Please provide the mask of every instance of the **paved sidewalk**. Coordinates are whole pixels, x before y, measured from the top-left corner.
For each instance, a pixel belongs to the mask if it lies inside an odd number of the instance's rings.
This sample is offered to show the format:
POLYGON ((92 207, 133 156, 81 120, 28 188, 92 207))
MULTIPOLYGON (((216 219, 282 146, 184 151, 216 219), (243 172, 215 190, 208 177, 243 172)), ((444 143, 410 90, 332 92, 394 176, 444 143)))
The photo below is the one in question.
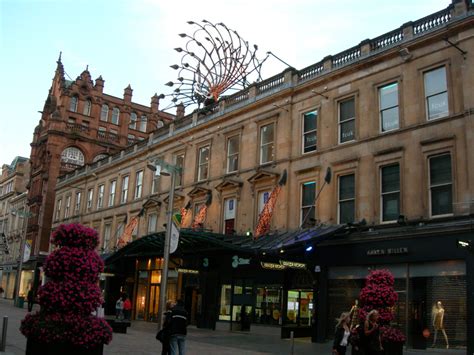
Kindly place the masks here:
MULTIPOLYGON (((186 346, 188 355, 228 355, 291 354, 291 341, 283 340, 276 335, 266 335, 219 330, 215 331, 189 327, 186 346)), ((155 355, 161 353, 161 344, 155 339, 156 329, 156 324, 139 321, 134 321, 126 334, 120 334, 114 333, 112 342, 104 348, 104 355, 155 355)), ((25 354, 26 340, 19 330, 20 322, 27 313, 26 309, 13 308, 13 301, 0 299, 0 318, 5 315, 9 317, 6 352, 0 354, 21 355, 25 354)), ((312 343, 306 339, 296 339, 294 345, 294 354, 300 355, 331 354, 331 343, 321 344, 312 343)), ((437 351, 430 349, 426 351, 405 351, 404 355, 432 355, 436 354, 447 355, 465 355, 466 351, 446 350, 437 351)), ((35 309, 38 309, 38 304, 35 309)))

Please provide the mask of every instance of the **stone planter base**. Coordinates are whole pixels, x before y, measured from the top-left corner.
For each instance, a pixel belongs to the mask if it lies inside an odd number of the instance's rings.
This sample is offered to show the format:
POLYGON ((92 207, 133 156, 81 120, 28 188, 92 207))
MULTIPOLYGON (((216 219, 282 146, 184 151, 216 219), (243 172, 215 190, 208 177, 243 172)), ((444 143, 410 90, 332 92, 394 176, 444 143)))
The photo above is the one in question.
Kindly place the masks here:
POLYGON ((402 355, 403 353, 403 343, 397 342, 399 343, 395 343, 391 342, 392 343, 384 343, 383 346, 385 351, 385 355, 402 355))
POLYGON ((69 344, 49 344, 41 343, 28 339, 27 338, 27 342, 25 355, 84 355, 103 355, 103 345, 91 349, 87 349, 76 346, 69 344))

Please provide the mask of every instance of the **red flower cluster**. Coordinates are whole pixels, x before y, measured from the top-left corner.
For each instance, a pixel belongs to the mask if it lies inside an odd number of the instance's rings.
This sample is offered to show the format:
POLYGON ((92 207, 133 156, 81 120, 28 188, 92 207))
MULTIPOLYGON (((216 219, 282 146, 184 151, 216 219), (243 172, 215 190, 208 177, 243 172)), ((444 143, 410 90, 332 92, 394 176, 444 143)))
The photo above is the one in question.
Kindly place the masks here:
POLYGON ((56 313, 48 314, 44 312, 37 312, 34 314, 28 314, 21 324, 21 332, 27 337, 39 342, 48 343, 68 343, 86 348, 93 348, 101 344, 108 344, 112 339, 112 334, 109 324, 102 319, 94 316, 78 317, 73 314, 60 314, 56 313))
POLYGON ((93 311, 102 303, 100 287, 91 287, 91 283, 80 280, 76 280, 78 282, 52 281, 47 282, 38 292, 38 297, 39 303, 44 310, 49 312, 64 313, 74 312, 80 315, 89 315, 93 311))
POLYGON ((382 340, 392 342, 405 342, 405 337, 400 330, 388 326, 394 318, 393 311, 393 307, 396 303, 398 299, 398 295, 394 290, 394 276, 387 270, 375 270, 370 272, 366 279, 366 285, 361 291, 359 297, 362 306, 359 312, 359 317, 363 320, 371 310, 378 310, 380 317, 378 322, 384 326, 381 327, 382 333, 382 340))
POLYGON ((403 343, 407 340, 406 339, 405 335, 402 333, 400 329, 392 327, 387 327, 385 326, 380 328, 381 332, 381 337, 383 342, 399 342, 403 343))
POLYGON ((49 343, 66 343, 87 348, 93 348, 100 345, 109 343, 112 338, 112 330, 105 320, 91 315, 92 311, 98 307, 102 301, 98 280, 99 273, 103 270, 103 262, 94 250, 98 243, 97 231, 79 224, 59 225, 51 240, 60 248, 50 254, 45 263, 44 270, 46 275, 50 280, 38 290, 38 297, 41 309, 38 313, 27 315, 22 322, 20 329, 25 336, 40 342, 49 343))
POLYGON ((98 274, 103 271, 104 265, 103 261, 95 251, 82 248, 64 246, 51 253, 50 257, 46 260, 44 269, 47 277, 56 280, 76 280, 79 278, 84 281, 96 283, 98 280, 98 274))
POLYGON ((62 246, 79 247, 91 250, 93 250, 98 246, 99 240, 97 231, 91 228, 82 225, 77 223, 71 224, 63 224, 59 226, 53 233, 51 240, 52 244, 60 247, 62 246))

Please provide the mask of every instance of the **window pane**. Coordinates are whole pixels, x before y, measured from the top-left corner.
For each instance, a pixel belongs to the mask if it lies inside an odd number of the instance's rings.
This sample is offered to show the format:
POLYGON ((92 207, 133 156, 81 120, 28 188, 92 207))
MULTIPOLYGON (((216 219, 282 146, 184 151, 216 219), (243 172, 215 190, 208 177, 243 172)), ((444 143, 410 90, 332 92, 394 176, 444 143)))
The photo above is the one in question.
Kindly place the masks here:
POLYGON ((354 214, 354 209, 355 205, 354 200, 349 201, 341 202, 340 203, 340 223, 350 223, 354 222, 355 219, 354 214))
POLYGON ((316 183, 314 182, 307 182, 302 185, 302 206, 309 206, 313 205, 315 196, 316 187, 316 183))
POLYGON ((315 151, 317 148, 317 135, 316 131, 313 131, 313 132, 305 134, 304 137, 304 153, 315 151))
POLYGON ((425 73, 424 77, 425 87, 425 95, 428 96, 442 92, 447 91, 446 74, 445 67, 442 67, 425 73))
POLYGON ((387 194, 382 197, 383 221, 390 221, 397 220, 400 214, 399 211, 399 192, 395 193, 387 194))
POLYGON ((439 215, 448 214, 452 213, 452 186, 451 184, 445 185, 437 187, 431 188, 431 201, 432 215, 439 215))
POLYGON ((113 107, 113 110, 111 122, 114 124, 118 124, 119 122, 119 117, 120 113, 119 109, 115 107, 114 109, 113 107))
POLYGON ((306 228, 311 227, 315 225, 315 208, 316 207, 312 206, 310 207, 306 207, 301 209, 301 214, 302 212, 301 218, 302 228, 306 228))
POLYGON ((109 110, 108 105, 104 104, 103 106, 102 104, 101 115, 100 119, 103 121, 107 121, 108 111, 109 110))
POLYGON ((228 153, 229 155, 238 153, 239 151, 239 138, 238 136, 234 136, 234 137, 229 138, 228 143, 228 153))
POLYGON ((340 129, 341 130, 340 135, 340 141, 341 143, 353 140, 355 139, 355 134, 354 136, 355 128, 355 120, 351 120, 341 124, 340 129))
POLYGON ((261 164, 273 161, 273 144, 269 144, 262 147, 261 152, 261 164))
POLYGON ((391 107, 398 106, 398 85, 397 83, 393 83, 388 85, 381 88, 380 89, 379 94, 380 92, 380 106, 381 110, 383 110, 391 107))
POLYGON ((274 141, 274 133, 273 124, 271 124, 269 125, 263 126, 261 129, 261 145, 266 144, 274 141))
POLYGON ((451 183, 452 176, 451 175, 451 155, 442 155, 430 158, 430 185, 435 185, 447 183, 451 183))
POLYGON ((398 107, 399 106, 388 109, 387 109, 381 112, 382 120, 382 132, 388 131, 399 128, 399 112, 398 107))
POLYGON ((395 165, 387 166, 382 168, 382 193, 384 193, 394 191, 398 191, 400 190, 399 165, 397 164, 395 165))
POLYGON ((428 117, 431 119, 437 118, 444 117, 448 115, 448 99, 447 92, 444 92, 430 97, 429 96, 427 106, 428 104, 428 117))
POLYGON ((137 118, 137 114, 134 112, 132 112, 130 116, 130 120, 129 127, 131 129, 136 129, 137 118))
POLYGON ((352 175, 348 175, 339 177, 339 200, 351 199, 354 198, 355 194, 355 181, 353 173, 352 175))
POLYGON ((348 119, 356 117, 355 116, 355 109, 354 100, 352 97, 352 99, 344 101, 340 103, 340 122, 344 121, 348 119))
POLYGON ((238 155, 233 155, 228 158, 228 170, 226 171, 230 172, 237 171, 238 169, 238 155))
POLYGON ((305 114, 304 117, 304 132, 306 132, 314 130, 317 128, 317 120, 316 122, 317 117, 317 113, 315 110, 314 112, 310 112, 305 114))

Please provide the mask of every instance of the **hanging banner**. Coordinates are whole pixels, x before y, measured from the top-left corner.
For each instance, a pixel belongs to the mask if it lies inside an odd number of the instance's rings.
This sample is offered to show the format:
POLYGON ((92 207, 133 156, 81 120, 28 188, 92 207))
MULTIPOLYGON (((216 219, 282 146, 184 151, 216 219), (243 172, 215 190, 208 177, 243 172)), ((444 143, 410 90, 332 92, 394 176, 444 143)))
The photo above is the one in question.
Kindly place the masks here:
POLYGON ((174 253, 177 250, 179 242, 179 229, 174 220, 173 220, 171 228, 170 248, 170 254, 174 253))
POLYGON ((132 235, 133 231, 137 225, 139 220, 139 216, 134 216, 129 222, 126 226, 124 231, 122 235, 119 238, 117 242, 117 248, 121 249, 120 248, 126 245, 130 242, 132 241, 132 235))
POLYGON ((23 261, 24 263, 28 261, 30 257, 31 251, 31 243, 28 239, 27 241, 25 241, 23 257, 23 261))

